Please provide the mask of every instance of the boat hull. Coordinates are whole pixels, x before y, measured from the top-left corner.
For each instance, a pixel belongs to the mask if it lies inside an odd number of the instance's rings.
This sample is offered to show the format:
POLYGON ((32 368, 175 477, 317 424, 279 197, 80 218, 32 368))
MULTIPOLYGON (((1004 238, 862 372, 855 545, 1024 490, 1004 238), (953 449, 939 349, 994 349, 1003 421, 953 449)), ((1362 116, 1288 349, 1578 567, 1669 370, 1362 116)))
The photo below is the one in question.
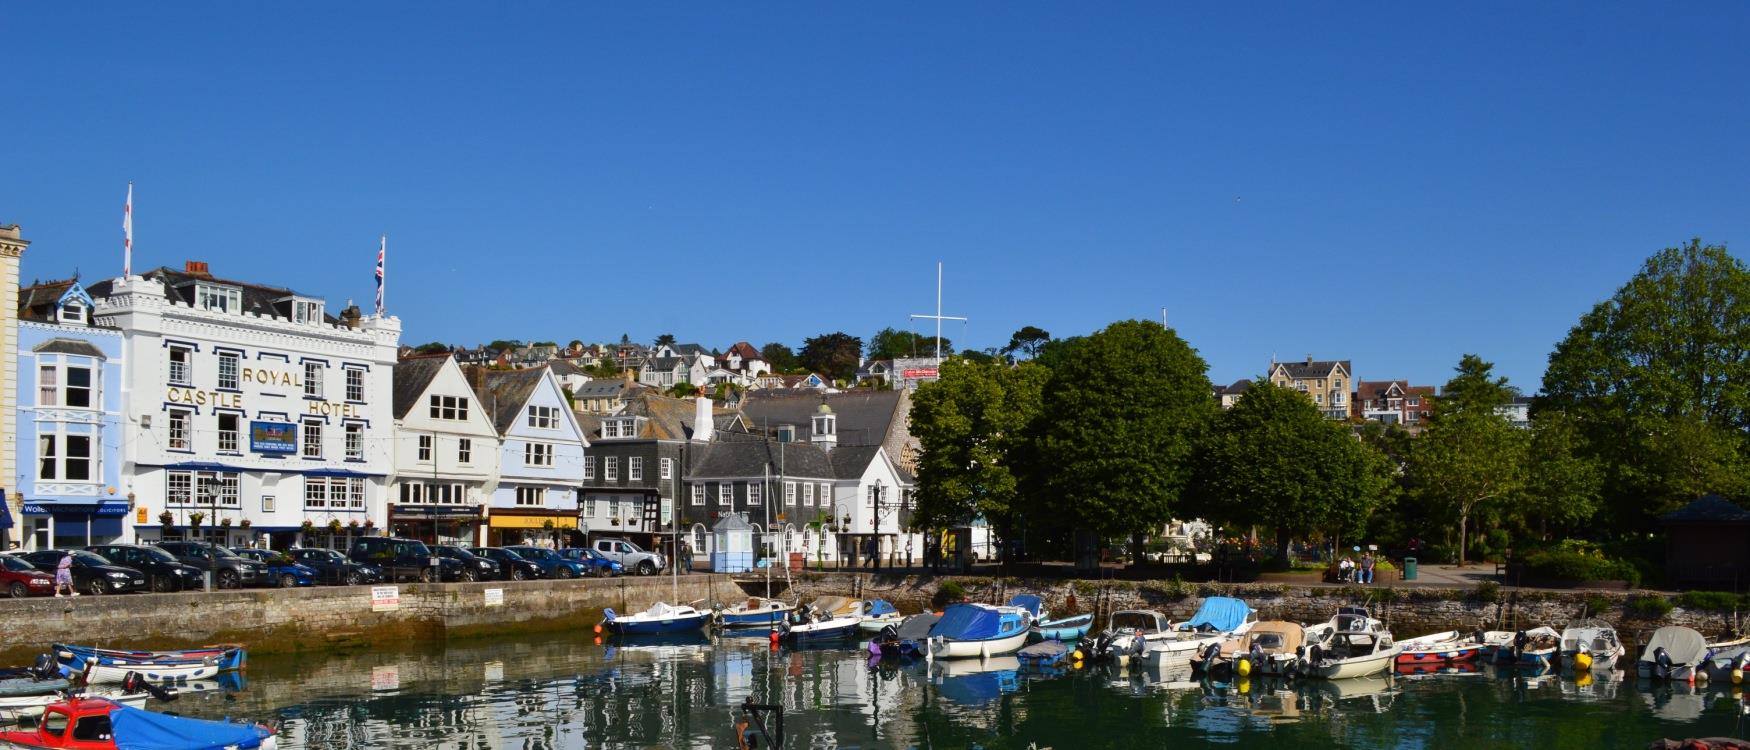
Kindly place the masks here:
POLYGON ((1094 617, 1090 614, 1076 617, 1044 622, 1035 625, 1030 636, 1031 640, 1060 641, 1074 641, 1085 637, 1091 628, 1094 617))
POLYGON ((906 617, 897 613, 866 618, 858 624, 858 629, 866 633, 878 633, 889 625, 898 626, 906 617))
POLYGON ((1473 661, 1481 655, 1483 648, 1480 644, 1457 644, 1438 648, 1416 649, 1404 649, 1395 660, 1398 665, 1437 665, 1473 661))
POLYGON ((824 621, 791 626, 785 635, 793 641, 804 642, 816 642, 846 640, 859 636, 859 618, 843 617, 824 621))
POLYGON ((769 626, 778 624, 784 621, 791 612, 787 609, 781 610, 744 613, 721 612, 718 616, 718 626, 729 628, 769 626))
MULTIPOLYGON (((56 692, 34 696, 16 696, 0 698, 0 722, 16 722, 25 717, 37 718, 45 706, 64 700, 61 693, 56 692)), ((149 695, 145 693, 121 694, 104 693, 101 697, 114 703, 136 708, 143 708, 149 695)))
POLYGON ((1335 680, 1370 676, 1383 673, 1391 670, 1397 654, 1389 651, 1370 655, 1342 660, 1330 663, 1305 665, 1302 670, 1306 676, 1335 680))
POLYGON ((990 639, 974 640, 952 640, 941 637, 931 638, 928 643, 928 655, 934 659, 952 659, 981 658, 1009 654, 1019 650, 1026 643, 1027 631, 1023 630, 1013 634, 990 639))
POLYGON ((636 616, 620 617, 603 622, 604 627, 612 633, 620 635, 638 635, 679 633, 693 631, 703 628, 709 616, 704 613, 671 618, 653 618, 647 619, 636 616))

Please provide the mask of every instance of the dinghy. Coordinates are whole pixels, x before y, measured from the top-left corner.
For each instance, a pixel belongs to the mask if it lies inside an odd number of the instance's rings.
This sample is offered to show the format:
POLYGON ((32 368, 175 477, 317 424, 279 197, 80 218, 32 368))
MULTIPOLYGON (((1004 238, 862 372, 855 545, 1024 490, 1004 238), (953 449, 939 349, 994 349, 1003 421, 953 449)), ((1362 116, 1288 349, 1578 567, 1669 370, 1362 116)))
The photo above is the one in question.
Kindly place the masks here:
POLYGON ((823 642, 852 639, 861 632, 858 627, 862 620, 862 602, 842 597, 823 597, 795 611, 781 626, 780 633, 794 642, 823 642))
POLYGON ((1511 643, 1504 647, 1497 645, 1494 654, 1494 661, 1498 664, 1513 664, 1521 666, 1542 668, 1550 666, 1558 655, 1561 643, 1561 634, 1546 625, 1531 629, 1514 632, 1511 643))
POLYGON ((787 618, 793 607, 789 604, 777 599, 753 597, 732 607, 714 610, 714 616, 717 626, 725 628, 766 627, 777 625, 787 618))
POLYGON ((1093 621, 1093 614, 1089 613, 1075 616, 1042 621, 1032 628, 1029 638, 1035 641, 1078 641, 1088 634, 1093 621))
POLYGON ((278 745, 272 729, 262 725, 195 719, 154 713, 123 705, 108 699, 75 697, 56 702, 45 707, 35 729, 0 732, 0 747, 9 750, 44 748, 78 748, 82 750, 272 750, 278 745))
POLYGON ((943 616, 929 631, 926 656, 932 659, 982 658, 1013 653, 1023 646, 1032 623, 1031 612, 1018 607, 998 606, 973 603, 950 604, 944 611, 943 616))
POLYGON ((1693 629, 1681 626, 1666 626, 1656 630, 1642 651, 1636 666, 1637 676, 1642 679, 1694 682, 1698 677, 1705 680, 1705 670, 1698 669, 1704 662, 1709 647, 1704 637, 1693 629))
POLYGON ((245 665, 246 653, 242 646, 222 646, 176 651, 122 651, 61 644, 56 644, 51 647, 57 661, 71 671, 83 673, 86 684, 110 684, 123 682, 130 673, 137 673, 146 680, 158 683, 211 679, 222 673, 240 670, 245 665))
POLYGON ((634 635, 679 633, 700 630, 710 621, 710 613, 688 605, 671 605, 664 602, 657 602, 643 612, 627 615, 619 615, 610 608, 604 610, 604 619, 601 624, 612 633, 620 635, 634 635))
POLYGON ((1401 651, 1396 660, 1397 665, 1422 665, 1439 666, 1452 663, 1472 661, 1478 657, 1483 650, 1482 644, 1474 640, 1465 638, 1457 631, 1446 631, 1414 638, 1398 641, 1401 651))
POLYGON ((906 618, 892 604, 884 600, 876 599, 866 603, 862 611, 862 618, 859 624, 859 629, 867 633, 878 633, 889 625, 898 625, 906 618))
POLYGON ((1170 623, 1163 613, 1150 610, 1120 610, 1109 615, 1108 627, 1096 637, 1085 639, 1082 648, 1093 659, 1112 662, 1124 667, 1134 657, 1140 656, 1150 644, 1172 638, 1174 634, 1170 623))
POLYGON ((1626 652, 1613 626, 1600 620, 1586 620, 1569 625, 1561 634, 1561 655, 1563 662, 1577 672, 1612 672, 1618 660, 1626 652))

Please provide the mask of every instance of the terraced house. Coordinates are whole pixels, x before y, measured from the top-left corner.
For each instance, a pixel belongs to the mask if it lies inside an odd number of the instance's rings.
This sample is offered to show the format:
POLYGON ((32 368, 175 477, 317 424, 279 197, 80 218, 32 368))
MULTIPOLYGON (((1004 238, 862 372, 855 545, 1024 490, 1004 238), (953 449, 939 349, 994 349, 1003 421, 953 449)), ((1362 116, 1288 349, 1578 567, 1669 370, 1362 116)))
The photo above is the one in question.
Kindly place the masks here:
POLYGON ((492 493, 487 524, 489 543, 498 546, 528 543, 560 545, 576 527, 587 441, 555 374, 548 366, 508 371, 476 370, 469 372, 478 402, 492 420, 499 437, 498 482, 492 493))
POLYGON ((484 544, 488 503, 497 488, 500 456, 499 433, 457 362, 448 353, 406 358, 398 363, 394 377, 394 472, 388 516, 393 534, 433 542, 456 544, 484 544))

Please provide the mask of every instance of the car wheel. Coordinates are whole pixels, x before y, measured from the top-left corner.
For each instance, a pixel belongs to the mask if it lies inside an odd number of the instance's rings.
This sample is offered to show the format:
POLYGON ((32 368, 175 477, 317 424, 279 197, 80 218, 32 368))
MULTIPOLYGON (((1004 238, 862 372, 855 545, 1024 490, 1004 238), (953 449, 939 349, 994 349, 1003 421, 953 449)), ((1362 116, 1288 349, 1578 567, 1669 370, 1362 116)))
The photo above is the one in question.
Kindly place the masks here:
POLYGON ((23 582, 13 582, 8 589, 9 595, 13 598, 24 598, 28 596, 28 588, 23 582))
POLYGON ((569 566, 560 566, 558 569, 558 578, 565 579, 569 579, 574 577, 574 573, 569 566))
POLYGON ((218 588, 223 589, 235 589, 240 587, 240 580, 237 572, 230 570, 220 570, 217 575, 216 582, 218 588))
POLYGON ((526 580, 527 576, 524 570, 520 568, 513 568, 511 575, 511 580, 519 581, 526 580))
POLYGON ((104 588, 102 580, 98 579, 93 579, 87 582, 85 594, 97 596, 104 594, 104 588))
POLYGON ((422 567, 419 572, 418 580, 423 583, 431 583, 436 577, 436 572, 431 568, 427 567, 422 567))
POLYGON ((292 588, 296 586, 296 580, 294 576, 290 574, 282 574, 279 579, 279 586, 282 588, 292 588))
POLYGON ((474 582, 477 580, 477 576, 474 570, 465 568, 461 573, 460 580, 464 582, 474 582))
POLYGON ((646 560, 639 563, 637 567, 637 574, 647 576, 654 575, 656 571, 655 565, 650 560, 646 560))
POLYGON ((154 576, 150 578, 150 587, 152 591, 160 593, 169 592, 174 590, 174 582, 168 576, 154 576))
POLYGON ((355 586, 361 584, 361 575, 356 571, 345 573, 344 584, 350 586, 355 586))

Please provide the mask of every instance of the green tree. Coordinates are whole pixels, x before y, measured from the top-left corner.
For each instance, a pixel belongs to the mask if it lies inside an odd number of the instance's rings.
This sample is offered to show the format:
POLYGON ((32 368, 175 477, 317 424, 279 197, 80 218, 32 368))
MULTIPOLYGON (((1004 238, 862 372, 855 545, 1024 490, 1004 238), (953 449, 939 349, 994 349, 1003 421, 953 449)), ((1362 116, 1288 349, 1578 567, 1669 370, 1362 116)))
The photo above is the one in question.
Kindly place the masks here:
POLYGON ((968 361, 983 364, 992 364, 1001 361, 1001 358, 989 351, 982 351, 969 348, 961 351, 957 356, 968 361))
POLYGON ((1527 456, 1524 500, 1518 507, 1530 526, 1534 526, 1545 537, 1552 531, 1562 531, 1579 528, 1598 511, 1604 484, 1604 472, 1595 459, 1584 454, 1584 442, 1580 426, 1567 414, 1553 410, 1538 414, 1532 424, 1527 456))
POLYGON ((1177 334, 1151 321, 1120 321, 1072 345, 1074 350, 1052 360, 1052 376, 1044 389, 1037 466, 1051 468, 1041 487, 1065 521, 1097 534, 1143 533, 1162 526, 1171 516, 1190 477, 1193 450, 1217 408, 1206 373, 1207 363, 1177 334))
POLYGON ((835 380, 849 380, 854 377, 863 348, 861 339, 842 332, 833 332, 806 339, 798 358, 802 367, 835 380))
POLYGON ((770 342, 760 348, 761 356, 776 373, 792 373, 800 368, 800 363, 794 351, 787 345, 776 342, 770 342))
POLYGON ((670 333, 659 334, 654 341, 654 347, 673 346, 676 341, 676 337, 670 333))
POLYGON ((421 354, 432 354, 448 352, 450 347, 440 342, 429 342, 418 346, 414 348, 415 352, 421 354))
POLYGON ((1232 408, 1220 414, 1199 449, 1188 507, 1198 515, 1234 526, 1260 525, 1274 529, 1277 559, 1286 564, 1290 542, 1320 530, 1339 534, 1359 526, 1390 494, 1392 469, 1384 455, 1365 442, 1355 440, 1343 423, 1327 419, 1306 395, 1262 380, 1254 383, 1232 408))
POLYGON ((914 525, 923 528, 942 528, 983 516, 1003 538, 1011 538, 1019 511, 1025 451, 1030 427, 1040 414, 1042 389, 1050 373, 1032 364, 1015 368, 950 359, 942 363, 940 380, 923 384, 915 395, 910 420, 911 431, 921 444, 914 525))
POLYGON ((489 350, 496 352, 519 348, 523 346, 523 342, 519 340, 494 340, 486 345, 489 350))
POLYGON ((1519 495, 1525 484, 1526 432, 1514 427, 1497 408, 1509 402, 1512 393, 1503 380, 1492 377, 1492 364, 1467 353, 1435 406, 1427 431, 1414 442, 1405 471, 1412 498, 1421 506, 1445 510, 1459 525, 1459 565, 1465 565, 1470 524, 1478 514, 1519 495))
MULTIPOLYGON (((867 348, 869 359, 890 359, 934 356, 935 348, 935 337, 919 335, 915 332, 888 327, 879 331, 869 340, 867 348)), ((945 337, 941 340, 944 351, 951 352, 951 340, 945 337)))
POLYGON ((581 340, 573 339, 567 345, 567 350, 572 351, 579 351, 583 349, 585 345, 581 340))
POLYGON ((1023 354, 1030 358, 1037 357, 1040 352, 1051 339, 1049 332, 1034 326, 1026 326, 1014 332, 1007 346, 1002 349, 1003 354, 1013 357, 1023 354))

